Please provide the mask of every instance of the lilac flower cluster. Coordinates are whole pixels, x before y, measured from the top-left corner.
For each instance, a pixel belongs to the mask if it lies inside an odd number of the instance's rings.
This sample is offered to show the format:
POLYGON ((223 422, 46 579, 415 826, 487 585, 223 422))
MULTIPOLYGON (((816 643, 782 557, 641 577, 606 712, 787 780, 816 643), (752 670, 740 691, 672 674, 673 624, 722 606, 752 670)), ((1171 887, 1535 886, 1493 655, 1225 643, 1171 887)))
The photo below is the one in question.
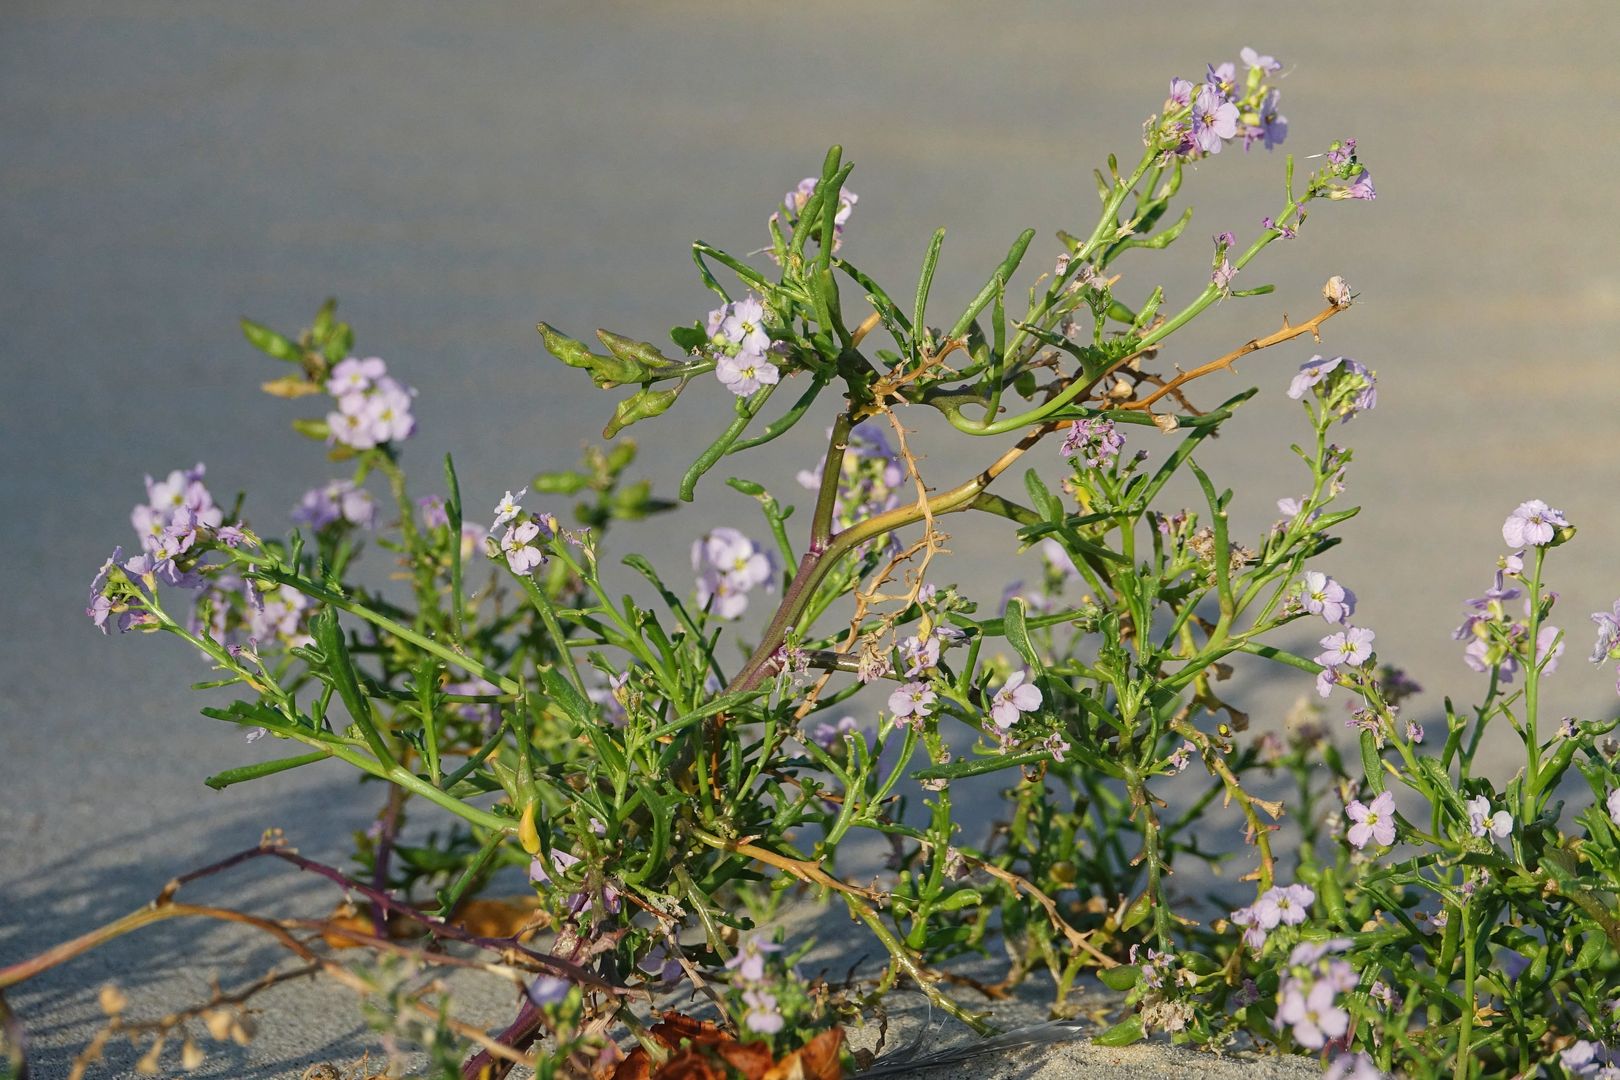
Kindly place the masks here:
POLYGON ((1339 995, 1354 989, 1360 978, 1349 963, 1333 955, 1350 947, 1351 941, 1341 938, 1322 942, 1305 942, 1295 946, 1290 955, 1288 969, 1279 986, 1277 1021, 1279 1028, 1289 1027, 1294 1040, 1304 1047, 1318 1049, 1345 1038, 1349 1031, 1350 1014, 1339 1002, 1339 995))
POLYGON ((1287 394, 1291 399, 1301 400, 1308 391, 1313 391, 1326 410, 1339 416, 1341 422, 1349 420, 1359 413, 1371 410, 1376 406, 1376 374, 1354 359, 1342 356, 1325 359, 1318 354, 1302 365, 1291 381, 1287 394))
POLYGON ((1245 944, 1256 951, 1262 948, 1269 933, 1280 925, 1298 926, 1308 918, 1310 906, 1316 898, 1314 891, 1305 884, 1272 887, 1261 894, 1254 904, 1232 911, 1230 918, 1233 923, 1244 928, 1242 937, 1245 944))
POLYGON ((175 470, 162 480, 145 477, 147 500, 133 509, 130 518, 142 548, 139 554, 125 560, 119 547, 98 571, 92 583, 86 614, 105 634, 109 618, 117 614, 116 625, 121 632, 150 622, 151 617, 143 598, 149 597, 158 584, 201 590, 207 581, 196 569, 199 541, 211 541, 231 548, 256 542, 240 525, 223 526, 223 515, 203 481, 205 466, 200 463, 188 470, 175 470), (122 571, 115 581, 114 568, 122 571))
POLYGON ((1220 152, 1228 142, 1240 137, 1246 151, 1258 140, 1269 150, 1285 142, 1289 121, 1279 112, 1280 92, 1266 82, 1282 68, 1273 57, 1259 54, 1247 46, 1240 51, 1240 61, 1245 69, 1241 83, 1234 63, 1209 64, 1204 80, 1195 86, 1190 80, 1173 78, 1164 108, 1165 120, 1160 135, 1179 157, 1190 160, 1220 152))
POLYGON ((1116 430, 1116 425, 1109 419, 1097 417, 1088 417, 1073 421, 1061 447, 1061 454, 1066 459, 1072 459, 1078 456, 1088 468, 1103 468, 1112 464, 1118 457, 1126 441, 1125 436, 1116 430))
POLYGON ((763 585, 769 591, 774 580, 775 568, 774 556, 736 528, 721 526, 714 529, 693 543, 691 550, 692 569, 697 576, 697 597, 699 605, 722 619, 737 619, 747 609, 749 592, 763 585))
POLYGON ((403 441, 414 433, 415 423, 411 408, 416 391, 399 383, 388 375, 385 361, 376 357, 360 358, 350 357, 334 365, 326 388, 337 401, 337 408, 326 416, 331 442, 356 449, 366 449, 403 441))
POLYGON ((770 357, 774 345, 764 326, 765 311, 762 299, 750 293, 742 300, 726 304, 710 312, 707 319, 708 349, 716 358, 715 375, 726 388, 739 397, 748 397, 763 387, 780 382, 780 371, 770 357))
POLYGON ((352 482, 345 480, 334 480, 323 486, 307 491, 291 514, 292 522, 318 531, 338 522, 342 522, 370 529, 375 524, 376 508, 372 495, 352 482))
POLYGON ((1327 166, 1311 179, 1312 187, 1334 200, 1375 200, 1376 193, 1369 170, 1359 164, 1356 154, 1357 141, 1353 138, 1333 142, 1326 154, 1327 166), (1334 185, 1333 180, 1344 181, 1334 185))
MULTIPOLYGON (((1466 641, 1464 660, 1472 670, 1482 673, 1494 672, 1501 685, 1511 685, 1521 667, 1529 636, 1528 621, 1532 599, 1526 596, 1521 619, 1507 614, 1506 603, 1522 596, 1521 590, 1507 583, 1509 576, 1523 581, 1523 549, 1500 558, 1493 585, 1482 596, 1468 600, 1463 623, 1453 632, 1453 640, 1466 641)), ((1564 648, 1560 629, 1550 624, 1544 624, 1538 629, 1534 660, 1545 674, 1555 671, 1564 648)), ((1524 535, 1514 524, 1523 518, 1509 518, 1504 534, 1524 535)))
POLYGON ((753 1032, 768 1035, 779 1033, 786 1024, 776 997, 770 990, 765 967, 765 955, 782 951, 783 946, 757 937, 748 940, 724 966, 734 973, 733 978, 743 989, 742 998, 745 1008, 743 1026, 753 1032))
POLYGON ((1601 1042, 1582 1039, 1563 1049, 1559 1056, 1560 1063, 1570 1075, 1595 1080, 1620 1080, 1620 1056, 1601 1042))
POLYGON ((527 493, 526 487, 514 495, 509 490, 497 504, 493 524, 484 539, 486 554, 492 559, 504 559, 512 573, 527 577, 547 561, 540 544, 559 534, 559 526, 553 514, 526 514, 518 501, 527 493), (495 530, 504 526, 506 530, 498 539, 495 535, 495 530))
MULTIPOLYGON (((841 530, 861 521, 899 506, 907 473, 903 459, 890 444, 882 428, 875 423, 862 423, 850 432, 842 462, 834 506, 834 525, 841 530)), ((796 478, 803 489, 815 491, 820 487, 822 470, 818 468, 799 471, 796 478)))
MULTIPOLYGON (((772 215, 772 221, 778 224, 785 239, 790 239, 794 230, 800 225, 800 218, 811 197, 818 182, 817 177, 807 177, 784 196, 782 208, 772 215)), ((841 246, 844 228, 859 200, 859 196, 843 187, 839 193, 839 202, 834 214, 833 252, 838 251, 841 246)))

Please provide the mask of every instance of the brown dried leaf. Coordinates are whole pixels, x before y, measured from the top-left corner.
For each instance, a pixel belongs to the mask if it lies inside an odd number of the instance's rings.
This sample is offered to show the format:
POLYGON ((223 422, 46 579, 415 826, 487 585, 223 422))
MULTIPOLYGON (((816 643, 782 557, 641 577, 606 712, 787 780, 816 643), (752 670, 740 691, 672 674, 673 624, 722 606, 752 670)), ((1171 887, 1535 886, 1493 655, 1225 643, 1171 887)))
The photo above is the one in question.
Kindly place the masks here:
POLYGON ((769 1071, 763 1074, 760 1080, 842 1080, 844 1075, 841 1058, 843 1032, 841 1028, 831 1028, 818 1034, 800 1049, 790 1053, 769 1071))
POLYGON ((522 898, 475 898, 459 905, 449 920, 452 925, 458 926, 477 936, 494 938, 529 937, 540 927, 534 924, 534 918, 539 906, 537 897, 522 898))

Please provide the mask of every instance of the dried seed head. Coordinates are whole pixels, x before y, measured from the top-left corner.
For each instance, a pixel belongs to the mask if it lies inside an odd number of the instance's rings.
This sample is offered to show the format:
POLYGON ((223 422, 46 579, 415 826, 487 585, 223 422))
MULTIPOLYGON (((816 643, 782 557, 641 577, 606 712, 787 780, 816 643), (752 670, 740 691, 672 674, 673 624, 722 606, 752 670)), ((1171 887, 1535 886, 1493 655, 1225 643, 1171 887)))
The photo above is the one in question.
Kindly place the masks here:
POLYGON ((181 1053, 181 1060, 182 1068, 186 1071, 193 1071, 204 1063, 206 1055, 197 1045, 192 1038, 188 1035, 183 1043, 181 1053))
POLYGON ((200 1015, 203 1023, 210 1037, 216 1041, 223 1042, 230 1038, 234 1019, 232 1013, 224 1009, 212 1009, 200 1015))
POLYGON ((1347 283, 1342 277, 1335 275, 1328 280, 1323 289, 1324 298, 1336 308, 1343 309, 1351 305, 1353 298, 1350 288, 1347 283))
POLYGON ((1178 430, 1180 425, 1177 417, 1169 414, 1153 414, 1152 419, 1156 427, 1162 432, 1167 434, 1178 430))
POLYGON ((139 1074, 145 1076, 159 1075, 160 1071, 160 1059, 165 1040, 159 1036, 152 1044, 148 1051, 136 1062, 135 1071, 139 1074))
POLYGON ((128 1003, 127 997, 115 984, 109 983, 102 986, 98 996, 99 1004, 104 1014, 108 1016, 117 1016, 124 1010, 128 1003))
POLYGON ((256 1033, 256 1028, 253 1022, 249 1017, 244 1015, 236 1017, 229 1031, 230 1038, 240 1046, 248 1046, 256 1033))

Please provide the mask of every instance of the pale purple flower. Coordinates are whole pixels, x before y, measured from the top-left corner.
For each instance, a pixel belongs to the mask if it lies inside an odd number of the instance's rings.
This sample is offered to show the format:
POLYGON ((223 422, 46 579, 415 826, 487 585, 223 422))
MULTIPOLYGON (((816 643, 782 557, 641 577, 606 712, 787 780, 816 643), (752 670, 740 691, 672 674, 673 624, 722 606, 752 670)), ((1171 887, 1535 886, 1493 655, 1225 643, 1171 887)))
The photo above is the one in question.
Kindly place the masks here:
POLYGON ((1353 943, 1348 939, 1343 937, 1316 941, 1304 941, 1294 946, 1290 953, 1288 964, 1295 966, 1311 967, 1329 955, 1347 950, 1353 943))
POLYGON ((1211 282, 1221 293, 1230 292, 1231 282, 1238 270, 1231 265, 1229 260, 1223 257, 1219 265, 1212 270, 1211 277, 1211 282))
POLYGON ((929 715, 937 699, 937 694, 925 683, 918 681, 912 681, 895 690, 888 699, 888 707, 896 720, 910 719, 919 722, 929 715))
POLYGON ((1350 845, 1358 849, 1364 848, 1371 839, 1379 846, 1387 847, 1394 843, 1396 834, 1395 821, 1395 805, 1393 793, 1386 791, 1377 796, 1369 806, 1355 799, 1346 807, 1346 816, 1352 823, 1347 832, 1347 839, 1350 845))
POLYGON ((1106 467, 1117 458, 1126 441, 1124 434, 1118 432, 1114 423, 1106 418, 1088 417, 1074 421, 1066 435, 1060 451, 1064 458, 1080 457, 1089 468, 1106 467))
POLYGON ((1597 627, 1597 636, 1590 659, 1593 664, 1601 664, 1609 660, 1620 646, 1620 600, 1616 600, 1612 606, 1612 612, 1596 612, 1591 615, 1591 619, 1597 627))
POLYGON ((1325 402, 1340 414, 1341 421, 1347 421, 1360 412, 1368 411, 1376 406, 1377 399, 1375 374, 1351 357, 1342 356, 1326 358, 1316 354, 1301 367, 1291 381, 1287 393, 1291 399, 1300 400, 1312 388, 1328 379, 1328 386, 1321 393, 1325 402))
POLYGON ((1407 739, 1414 744, 1419 744, 1423 742, 1425 737, 1424 729, 1419 723, 1412 721, 1408 721, 1406 729, 1407 739))
POLYGON ((375 381, 386 374, 386 363, 378 357, 361 358, 349 357, 334 366, 326 388, 332 396, 340 398, 350 395, 361 394, 370 389, 375 381))
POLYGON ((1358 666, 1365 662, 1371 655, 1375 632, 1369 629, 1347 626, 1345 630, 1323 637, 1319 643, 1325 651, 1314 658, 1317 663, 1332 667, 1343 665, 1358 666))
POLYGON ((1192 100, 1193 88, 1193 83, 1189 80, 1178 78, 1173 78, 1170 83, 1170 92, 1167 104, 1172 104, 1183 107, 1189 106, 1192 100))
POLYGON ((237 523, 229 526, 223 526, 216 531, 216 539, 225 546, 233 549, 245 546, 255 546, 250 538, 241 525, 237 523))
POLYGON ((726 314, 720 323, 719 332, 729 345, 734 345, 740 353, 762 355, 770 346, 771 340, 764 327, 764 307, 760 298, 752 294, 737 302, 727 305, 726 314))
POLYGON ((1268 215, 1261 219, 1262 228, 1278 232, 1285 239, 1295 239, 1298 235, 1297 228, 1284 224, 1279 224, 1268 215))
POLYGON ((1347 163, 1354 157, 1357 141, 1352 137, 1341 141, 1337 141, 1326 153, 1327 160, 1334 165, 1343 165, 1347 163))
POLYGON ((1207 82, 1198 89, 1193 103, 1192 116, 1192 137, 1198 149, 1207 154, 1219 153, 1225 140, 1231 139, 1236 133, 1239 116, 1239 107, 1225 99, 1217 86, 1207 82))
POLYGON ((901 658, 908 664, 904 674, 911 678, 937 666, 941 650, 940 637, 930 634, 926 638, 915 635, 900 643, 901 658))
POLYGON ((775 571, 774 558, 738 529, 720 525, 693 543, 691 550, 691 563, 697 578, 698 603, 720 618, 731 619, 739 617, 746 610, 749 592, 760 586, 770 587, 775 571))
POLYGON ((763 1034, 775 1034, 783 1029, 785 1022, 779 1010, 776 997, 763 989, 750 989, 741 996, 748 1007, 743 1020, 744 1026, 752 1031, 763 1034))
POLYGON ((449 522, 448 512, 444 498, 438 495, 429 495, 418 499, 418 506, 423 526, 429 530, 448 526, 449 522))
POLYGON ((375 504, 370 494, 348 480, 333 480, 322 486, 307 491, 291 513, 293 523, 318 531, 331 525, 343 522, 370 528, 375 520, 375 504))
POLYGON ((1488 796, 1479 796, 1465 801, 1465 808, 1468 815, 1470 830, 1475 837, 1483 837, 1488 833, 1498 838, 1506 837, 1512 831, 1513 821, 1511 814, 1504 810, 1492 813, 1488 796))
POLYGON ((1544 625, 1538 630, 1536 645, 1536 663, 1545 675, 1556 671, 1559 658, 1565 650, 1565 644, 1557 627, 1550 625, 1544 625))
POLYGON ((1236 69, 1234 64, 1229 61, 1218 64, 1208 64, 1205 85, 1214 89, 1223 98, 1230 98, 1236 88, 1236 69))
POLYGON ((1319 696, 1323 698, 1329 697, 1334 686, 1338 685, 1338 673, 1335 667, 1330 665, 1324 667, 1317 675, 1315 681, 1315 688, 1319 696))
POLYGON ((494 525, 498 526, 513 520, 521 513, 522 508, 519 502, 527 492, 526 486, 515 494, 508 490, 503 497, 497 504, 495 510, 494 525))
POLYGON ((1240 49, 1239 58, 1248 68, 1258 70, 1266 74, 1274 74, 1281 70, 1282 65, 1272 56, 1259 54, 1253 48, 1246 46, 1240 49))
POLYGON ((1376 191, 1369 171, 1363 167, 1351 181, 1348 186, 1336 188, 1328 194, 1330 199, 1349 199, 1370 201, 1376 199, 1376 191))
POLYGON ((743 352, 733 356, 722 356, 717 363, 715 370, 717 376, 725 387, 739 397, 749 396, 764 386, 779 383, 781 371, 762 353, 743 352))
POLYGON ((411 403, 416 391, 402 386, 390 378, 380 378, 367 402, 366 413, 372 436, 377 443, 401 442, 410 437, 415 431, 415 421, 411 411, 411 403))
POLYGON ((1363 1052, 1350 1052, 1346 1051, 1335 1056, 1323 1073, 1323 1080, 1384 1080, 1386 1074, 1379 1069, 1373 1059, 1363 1052))
POLYGON ((1040 708, 1043 700, 1042 691, 1032 683, 1026 681, 1027 673, 1023 671, 1014 672, 992 699, 991 716, 995 724, 1003 730, 1010 729, 1017 721, 1021 713, 1032 712, 1040 708))
POLYGON ((1174 773, 1178 774, 1184 771, 1188 766, 1196 749, 1192 743, 1184 741, 1182 745, 1170 754, 1167 761, 1174 773))
POLYGON ((765 955, 782 951, 783 945, 764 939, 756 937, 749 939, 732 958, 725 962, 725 969, 737 972, 737 978, 745 982, 756 983, 763 981, 765 974, 765 955))
POLYGON ((1309 571, 1305 573, 1302 603, 1308 612, 1321 616, 1330 623, 1343 623, 1354 612, 1356 601, 1355 594, 1321 572, 1309 571))
POLYGON ((1256 950, 1262 948, 1267 937, 1267 930, 1261 923, 1255 906, 1251 905, 1231 912, 1231 921, 1236 925, 1243 927, 1242 939, 1245 945, 1256 950))
POLYGON ((1324 981, 1318 981, 1305 990, 1298 979, 1287 979, 1284 984, 1278 1014, 1280 1024, 1290 1026, 1294 1040, 1306 1048, 1319 1049, 1328 1042, 1340 1038, 1349 1029, 1349 1013, 1336 1003, 1336 994, 1332 985, 1324 981))
POLYGON ((1071 747, 1067 740, 1063 738, 1061 733, 1054 731, 1042 742, 1042 748, 1052 755, 1054 761, 1060 763, 1064 762, 1066 753, 1071 747))
POLYGON ((1503 539, 1509 547, 1544 546, 1554 539, 1556 528, 1567 527, 1568 523, 1561 511, 1551 507, 1541 500, 1537 499, 1521 503, 1505 521, 1502 530, 1503 539))
POLYGON ((531 882, 544 885, 554 885, 553 874, 562 875, 572 866, 577 864, 582 860, 570 853, 554 847, 550 854, 551 865, 549 871, 543 858, 536 856, 530 861, 529 878, 531 882))
POLYGON ((1307 919, 1309 908, 1316 898, 1313 890, 1303 883, 1286 886, 1277 886, 1269 889, 1259 897, 1253 907, 1257 924, 1270 931, 1278 925, 1299 925, 1307 919))
MULTIPOLYGON (((1265 148, 1270 151, 1286 140, 1289 120, 1278 111, 1280 95, 1278 91, 1272 90, 1266 95, 1258 110, 1259 124, 1249 127, 1245 133, 1245 148, 1256 139, 1263 141, 1265 148)), ((1291 230, 1285 229, 1280 230, 1286 238, 1291 238, 1291 230)))
POLYGON ((823 748, 829 750, 842 743, 846 736, 852 737, 859 733, 859 727, 855 717, 846 715, 840 718, 835 725, 823 722, 818 724, 811 734, 812 741, 823 748))
MULTIPOLYGON (((802 212, 819 181, 817 177, 808 177, 800 181, 793 191, 788 192, 784 199, 784 206, 789 212, 790 217, 796 218, 802 212)), ((840 227, 846 224, 859 198, 856 194, 841 187, 839 195, 839 203, 834 216, 834 225, 840 227)))
POLYGON ((528 985, 526 993, 529 999, 535 1006, 540 1007, 562 1001, 567 995, 573 984, 568 979, 542 972, 528 985))
POLYGON ((509 525, 500 542, 500 551, 513 573, 526 576, 545 561, 545 556, 533 542, 540 534, 540 525, 532 520, 521 520, 509 525))

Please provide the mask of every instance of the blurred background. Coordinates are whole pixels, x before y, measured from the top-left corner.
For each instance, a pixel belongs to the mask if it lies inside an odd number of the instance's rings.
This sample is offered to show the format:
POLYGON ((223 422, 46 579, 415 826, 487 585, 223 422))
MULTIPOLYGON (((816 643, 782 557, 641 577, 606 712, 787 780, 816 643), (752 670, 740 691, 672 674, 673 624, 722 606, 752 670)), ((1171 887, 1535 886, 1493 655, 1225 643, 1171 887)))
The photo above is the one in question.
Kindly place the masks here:
MULTIPOLYGON (((1612 672, 1587 667, 1588 615, 1620 594, 1615 333, 1620 301, 1611 177, 1620 171, 1613 5, 1356 4, 970 3, 655 4, 81 2, 12 0, 0 10, 0 422, 4 647, 0 654, 0 964, 146 900, 169 876, 281 826, 307 851, 336 857, 376 804, 336 765, 217 794, 200 783, 211 772, 278 752, 195 714, 202 664, 167 640, 101 638, 82 614, 87 581, 115 543, 127 543, 142 476, 205 461, 216 497, 247 489, 252 524, 276 533, 301 492, 339 473, 287 424, 316 406, 265 398, 257 384, 284 372, 241 340, 238 315, 294 332, 333 294, 359 345, 420 391, 407 459, 422 493, 438 490, 439 458, 455 454, 471 516, 542 469, 571 466, 611 413, 613 399, 544 354, 533 325, 542 318, 581 338, 598 326, 655 342, 712 306, 689 261, 694 238, 743 254, 767 244, 766 220, 784 193, 842 142, 859 198, 843 252, 897 295, 909 295, 931 230, 949 230, 933 296, 941 322, 971 296, 1023 226, 1040 230, 1021 283, 1052 264, 1056 229, 1089 230, 1096 205, 1091 173, 1111 151, 1134 161, 1141 127, 1177 75, 1195 79, 1248 44, 1282 59, 1289 151, 1304 157, 1352 135, 1378 186, 1377 202, 1317 205, 1299 241, 1274 244, 1237 284, 1277 283, 1274 296, 1228 302, 1177 337, 1162 362, 1191 366, 1318 308, 1321 282, 1341 273, 1362 301, 1327 326, 1322 352, 1353 355, 1379 372, 1380 407, 1339 431, 1356 452, 1347 498, 1367 505, 1325 565, 1362 597, 1357 622, 1377 629, 1379 651, 1429 689, 1409 710, 1430 718, 1445 693, 1466 701, 1481 689, 1450 637, 1463 601, 1489 584, 1506 513, 1529 497, 1561 507, 1582 532, 1551 564, 1569 645, 1550 708, 1594 717, 1613 708, 1612 672)), ((1205 405, 1254 383, 1264 388, 1201 461, 1237 492, 1234 535, 1257 535, 1304 475, 1286 447, 1307 433, 1287 377, 1313 350, 1308 340, 1261 354, 1195 388, 1205 405)), ((1245 245, 1281 200, 1283 155, 1232 149, 1191 169, 1182 198, 1198 212, 1179 246, 1119 263, 1127 296, 1164 282, 1174 305, 1207 280, 1210 235, 1230 228, 1245 245)), ((823 419, 705 479, 697 503, 657 522, 652 558, 683 581, 686 541, 718 522, 761 531, 754 506, 720 482, 737 472, 795 497, 794 473, 820 455, 823 419)), ((83 961, 23 1001, 59 1044, 81 1029, 84 993, 110 971, 197 982, 201 976, 148 941, 83 961)), ((731 407, 717 383, 692 388, 672 414, 635 429, 643 473, 666 495, 731 407)), ((997 523, 958 520, 941 575, 990 600, 1036 564, 1015 561, 997 523)), ((940 439, 937 426, 910 414, 931 481, 942 486, 984 463, 995 447, 940 439)), ((1258 672, 1232 695, 1270 726, 1310 681, 1258 672)), ((351 1015, 312 1028, 316 1055, 352 1034, 351 1015)))

